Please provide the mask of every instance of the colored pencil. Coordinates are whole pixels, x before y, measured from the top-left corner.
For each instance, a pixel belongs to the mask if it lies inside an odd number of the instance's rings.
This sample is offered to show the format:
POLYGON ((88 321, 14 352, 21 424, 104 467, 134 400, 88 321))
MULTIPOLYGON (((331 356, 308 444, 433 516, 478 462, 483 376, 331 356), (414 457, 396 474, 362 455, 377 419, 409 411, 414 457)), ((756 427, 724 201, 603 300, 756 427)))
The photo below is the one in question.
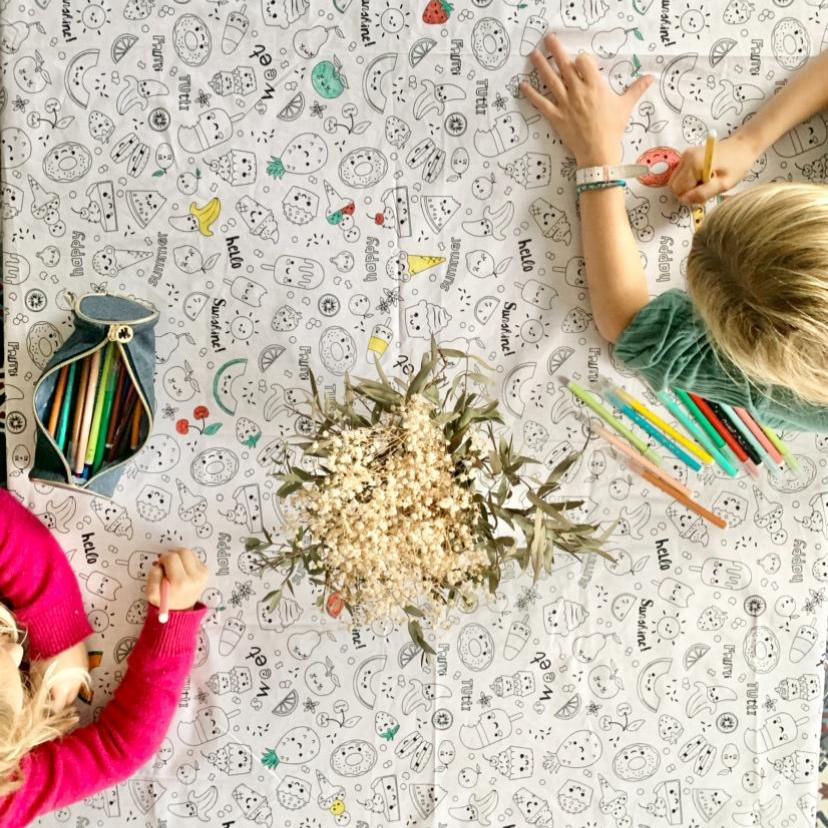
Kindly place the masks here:
POLYGON ((107 385, 112 363, 115 347, 114 343, 109 343, 106 347, 99 381, 96 393, 93 415, 85 457, 85 465, 93 467, 98 436, 100 430, 107 385))
POLYGON ((684 451, 675 443, 662 433, 628 405, 620 398, 608 391, 606 396, 614 406, 678 459, 695 471, 701 470, 701 464, 684 451))
POLYGON ((784 461, 781 454, 772 443, 759 425, 744 408, 735 407, 734 410, 749 429, 768 455, 775 463, 780 464, 784 461))
POLYGON ((799 470, 799 465, 794 456, 772 428, 764 425, 761 427, 771 442, 772 442, 784 459, 789 468, 793 471, 799 470))
POLYGON ((160 604, 158 616, 159 623, 166 623, 169 619, 169 582, 166 577, 162 577, 160 588, 160 604))
POLYGON ((691 415, 699 425, 716 447, 719 449, 727 445, 724 440, 705 417, 688 393, 680 389, 674 389, 674 392, 691 415))
POLYGON ((627 440, 655 465, 659 466, 661 462, 659 455, 634 433, 616 418, 604 406, 599 403, 581 386, 565 377, 559 377, 559 379, 571 393, 579 399, 603 421, 627 440))
POLYGON ((667 483, 680 491, 684 492, 688 497, 692 495, 690 489, 669 474, 653 464, 646 458, 636 452, 617 437, 599 426, 587 423, 591 431, 598 435, 611 444, 611 447, 618 451, 626 457, 640 463, 643 467, 648 469, 667 483))
POLYGON ((68 425, 73 402, 75 394, 77 367, 77 361, 73 361, 69 366, 69 370, 64 397, 58 424, 57 435, 57 443, 60 451, 64 452, 66 444, 68 425))
POLYGON ((86 453, 94 410, 94 404, 99 375, 101 359, 101 350, 96 350, 91 357, 85 397, 83 407, 83 417, 79 434, 75 457, 74 472, 78 475, 83 474, 86 453))
POLYGON ((125 379, 128 375, 127 371, 119 359, 117 369, 117 382, 114 399, 114 403, 112 409, 106 439, 106 449, 112 448, 115 433, 117 429, 122 404, 125 398, 125 379))
POLYGON ((64 365, 59 372, 52 400, 52 405, 48 425, 48 430, 51 436, 55 437, 67 383, 69 365, 64 365))
POLYGON ((735 410, 730 406, 726 404, 720 404, 722 409, 735 428, 738 430, 745 442, 760 459, 761 462, 772 468, 774 466, 774 462, 756 438, 750 429, 735 410))
POLYGON ((128 437, 131 433, 133 407, 137 399, 137 391, 130 382, 124 402, 122 405, 120 418, 113 440, 113 444, 108 455, 108 460, 112 460, 120 455, 120 450, 125 441, 125 437, 128 437))
POLYGON ((72 432, 70 440, 70 449, 68 456, 70 466, 74 468, 74 460, 77 448, 83 416, 84 404, 87 384, 89 377, 90 361, 87 357, 79 360, 81 370, 79 383, 74 406, 74 418, 72 432))
POLYGON ((667 484, 661 479, 635 461, 631 461, 630 465, 634 471, 657 488, 689 509, 719 528, 727 528, 727 522, 720 517, 680 491, 667 484))
POLYGON ((655 394, 659 400, 687 431, 710 455, 721 468, 731 477, 735 477, 738 473, 736 468, 716 447, 711 440, 687 414, 670 395, 665 392, 660 391, 655 394))
POLYGON ((104 391, 104 401, 99 432, 93 462, 93 474, 99 471, 105 457, 106 440, 110 425, 110 420, 113 406, 117 380, 118 366, 117 346, 114 346, 111 366, 108 374, 106 387, 104 391))
POLYGON ((742 434, 731 421, 725 409, 720 403, 708 400, 705 400, 710 408, 721 424, 730 435, 734 441, 742 450, 750 461, 757 465, 761 464, 761 457, 745 439, 742 434))
POLYGON ((713 458, 708 452, 680 433, 668 423, 623 389, 613 386, 613 390, 619 398, 674 441, 680 445, 702 462, 708 464, 713 463, 713 458))
POLYGON ((140 441, 140 428, 143 412, 142 404, 136 395, 136 404, 134 408, 132 422, 130 444, 130 449, 133 450, 137 449, 140 441))

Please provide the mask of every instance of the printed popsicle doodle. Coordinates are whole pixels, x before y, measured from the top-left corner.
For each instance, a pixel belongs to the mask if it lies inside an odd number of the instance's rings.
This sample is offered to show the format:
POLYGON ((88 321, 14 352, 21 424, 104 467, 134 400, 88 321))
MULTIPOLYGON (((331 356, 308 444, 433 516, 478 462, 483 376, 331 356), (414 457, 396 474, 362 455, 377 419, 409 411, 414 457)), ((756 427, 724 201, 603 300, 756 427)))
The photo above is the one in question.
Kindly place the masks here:
MULTIPOLYGON (((626 362, 630 350, 603 338, 590 247, 581 243, 587 199, 618 199, 652 296, 685 288, 695 238, 692 216, 669 186, 685 150, 702 147, 714 127, 720 163, 731 138, 824 50, 828 11, 818 0, 630 0, 556 0, 550 3, 435 0, 239 0, 224 2, 0 1, 0 46, 7 68, 0 86, 0 203, 4 329, 0 430, 7 438, 7 484, 67 550, 92 628, 93 699, 79 707, 83 724, 99 718, 127 669, 150 610, 144 584, 159 553, 180 546, 195 548, 212 572, 192 669, 166 739, 138 777, 41 818, 45 826, 98 825, 358 828, 421 825, 610 828, 748 825, 795 828, 818 823, 828 578, 828 438, 774 428, 794 462, 727 467, 705 461, 697 472, 618 410, 609 411, 659 454, 657 466, 729 526, 721 529, 638 474, 594 428, 597 415, 560 384, 578 384, 600 404, 603 377, 696 442, 695 438, 626 362), (311 477, 312 409, 343 399, 347 383, 384 374, 392 385, 416 377, 433 338, 449 355, 440 400, 466 365, 473 408, 484 392, 498 401, 503 420, 483 435, 492 463, 504 464, 504 450, 539 460, 513 472, 562 484, 544 507, 576 528, 597 525, 607 557, 559 549, 536 581, 520 574, 508 540, 496 549, 504 561, 497 579, 484 572, 435 626, 419 604, 398 618, 353 624, 342 586, 296 564, 267 565, 297 516, 279 477, 286 462, 311 477), (27 476, 37 456, 31 390, 70 338, 76 298, 108 291, 155 305, 153 415, 145 444, 124 463, 114 497, 87 498, 27 476), (526 95, 524 82, 555 105, 557 95, 529 56, 551 31, 570 54, 590 53, 616 104, 636 79, 655 76, 610 147, 613 159, 647 169, 625 177, 624 193, 575 195, 577 155, 526 95)), ((828 184, 828 118, 817 112, 778 136, 739 172, 740 186, 707 203, 705 223, 741 192, 769 182, 828 184)), ((465 484, 482 496, 493 522, 502 504, 478 468, 465 484)), ((359 525, 336 542, 380 548, 359 525)), ((516 538, 534 526, 498 521, 497 535, 516 538)), ((359 412, 370 423, 374 401, 359 412)))

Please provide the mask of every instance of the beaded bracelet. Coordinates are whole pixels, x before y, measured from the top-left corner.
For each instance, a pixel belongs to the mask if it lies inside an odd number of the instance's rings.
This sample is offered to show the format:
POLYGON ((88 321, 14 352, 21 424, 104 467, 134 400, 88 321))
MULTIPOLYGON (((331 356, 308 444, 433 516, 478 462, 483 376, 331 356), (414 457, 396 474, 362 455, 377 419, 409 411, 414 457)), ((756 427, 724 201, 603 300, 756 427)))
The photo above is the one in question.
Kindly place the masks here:
POLYGON ((586 191, 601 190, 618 187, 622 188, 626 187, 626 180, 615 180, 599 182, 592 182, 580 184, 576 186, 576 194, 577 196, 586 191))

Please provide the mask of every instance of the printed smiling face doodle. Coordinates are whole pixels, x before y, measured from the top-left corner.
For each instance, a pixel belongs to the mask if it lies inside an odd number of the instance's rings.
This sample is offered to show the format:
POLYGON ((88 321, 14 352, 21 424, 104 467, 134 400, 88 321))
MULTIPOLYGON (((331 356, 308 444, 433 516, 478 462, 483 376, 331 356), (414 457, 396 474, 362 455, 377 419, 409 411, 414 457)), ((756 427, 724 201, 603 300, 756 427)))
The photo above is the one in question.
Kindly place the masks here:
MULTIPOLYGON (((691 215, 669 186, 683 152, 703 149, 709 129, 718 128, 714 182, 725 177, 730 141, 761 122, 767 101, 778 106, 827 49, 828 8, 817 0, 570 0, 526 5, 525 0, 248 0, 207 2, 0 0, 0 50, 6 59, 0 106, 3 325, 0 441, 5 430, 7 485, 65 549, 93 629, 94 709, 100 713, 132 666, 144 623, 155 623, 145 584, 159 554, 176 547, 194 548, 212 572, 178 713, 149 769, 42 819, 62 824, 185 823, 253 828, 356 828, 425 825, 602 828, 748 825, 795 828, 816 823, 828 591, 828 436, 798 431, 767 415, 797 466, 763 462, 755 478, 738 463, 734 477, 714 462, 693 470, 618 410, 610 413, 651 444, 665 472, 728 526, 724 530, 639 475, 593 428, 599 420, 560 383, 572 380, 596 395, 605 377, 690 437, 638 370, 657 348, 647 339, 637 359, 602 335, 600 275, 585 235, 592 204, 619 211, 597 230, 599 246, 630 226, 631 256, 648 278, 644 299, 680 298, 698 252, 691 215), (490 462, 503 464, 502 442, 527 461, 514 474, 560 485, 538 505, 521 492, 502 504, 484 469, 468 469, 462 488, 483 497, 502 567, 458 586, 455 605, 432 625, 426 594, 397 617, 365 620, 351 613, 342 584, 306 567, 290 544, 301 498, 284 492, 286 464, 314 476, 325 458, 302 459, 314 439, 313 405, 330 412, 356 378, 407 382, 416 376, 433 340, 449 352, 444 378, 420 392, 443 399, 465 367, 474 408, 496 399, 501 418, 489 432, 468 421, 463 440, 482 440, 490 462), (106 338, 74 309, 86 294, 113 294, 150 302, 160 318, 121 344, 128 368, 143 375, 152 416, 143 446, 115 468, 112 498, 54 485, 63 462, 42 466, 51 410, 33 412, 31 395, 44 373, 96 346, 106 338), (607 193, 576 193, 576 171, 592 160, 531 103, 524 82, 555 107, 555 89, 531 56, 551 31, 570 55, 589 54, 612 103, 643 77, 656 77, 622 124, 600 121, 613 161, 647 166, 607 193), (552 524, 567 516, 574 537, 597 525, 607 557, 560 548, 536 580, 523 574, 512 539, 544 547, 533 521, 535 508, 552 524), (497 512, 506 503, 527 512, 511 526, 497 512)), ((743 157, 743 183, 707 203, 707 220, 758 185, 828 185, 828 121, 816 94, 763 152, 743 157)), ((387 540, 351 519, 343 535, 327 537, 331 556, 352 544, 394 575, 387 540)), ((379 505, 394 492, 366 489, 359 495, 379 505)), ((767 396, 753 395, 746 409, 769 412, 767 396)), ((121 438, 132 443, 131 422, 120 411, 121 438)), ((165 694, 148 693, 147 709, 154 712, 165 694)), ((440 423, 449 441, 458 422, 440 423)), ((370 424, 374 400, 359 411, 370 424)), ((663 389, 683 387, 673 374, 663 389)))

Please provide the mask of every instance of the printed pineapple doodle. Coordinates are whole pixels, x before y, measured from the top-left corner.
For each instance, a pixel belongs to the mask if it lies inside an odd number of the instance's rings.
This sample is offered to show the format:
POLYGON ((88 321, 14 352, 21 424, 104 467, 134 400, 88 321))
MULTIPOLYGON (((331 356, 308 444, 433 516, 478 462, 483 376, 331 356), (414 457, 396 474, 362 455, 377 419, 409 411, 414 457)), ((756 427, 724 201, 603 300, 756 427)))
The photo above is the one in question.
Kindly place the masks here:
MULTIPOLYGON (((649 164, 650 173, 627 183, 626 208, 654 293, 681 286, 693 228, 666 185, 684 147, 703 144, 709 124, 726 135, 822 46, 828 15, 812 0, 653 3, 558 0, 545 5, 434 0, 317 4, 302 0, 195 4, 42 2, 38 21, 20 4, 4 3, 0 46, 8 64, 0 96, 0 203, 5 320, 5 374, 10 484, 62 541, 78 574, 100 657, 82 719, 91 720, 116 687, 147 611, 141 585, 160 547, 172 544, 196 547, 215 575, 202 601, 210 608, 176 721, 153 761, 136 778, 57 813, 51 823, 257 826, 480 825, 589 826, 814 825, 816 816, 828 569, 828 440, 785 434, 800 467, 750 478, 664 465, 730 525, 723 533, 623 468, 607 448, 592 443, 563 476, 579 520, 606 528, 609 559, 558 554, 548 578, 534 584, 509 564, 490 595, 485 585, 450 611, 443 627, 426 632, 435 654, 423 654, 397 622, 349 628, 345 607, 298 569, 277 608, 264 598, 282 577, 261 567, 250 537, 280 537, 287 513, 275 473, 307 435, 311 373, 323 400, 340 391, 346 376, 414 375, 431 338, 483 360, 507 420, 500 432, 550 469, 585 444, 584 415, 557 383, 562 374, 587 384, 602 373, 638 394, 642 390, 595 331, 573 187, 575 160, 518 89, 522 79, 548 94, 526 58, 547 30, 593 53, 615 94, 647 72, 658 80, 633 111, 623 142, 623 161, 649 164), (71 297, 91 291, 132 294, 157 305, 155 417, 148 443, 126 464, 115 498, 85 500, 27 480, 34 452, 29 389, 70 333, 71 297)), ((828 120, 819 114, 780 138, 754 164, 745 181, 828 181, 828 120)))

